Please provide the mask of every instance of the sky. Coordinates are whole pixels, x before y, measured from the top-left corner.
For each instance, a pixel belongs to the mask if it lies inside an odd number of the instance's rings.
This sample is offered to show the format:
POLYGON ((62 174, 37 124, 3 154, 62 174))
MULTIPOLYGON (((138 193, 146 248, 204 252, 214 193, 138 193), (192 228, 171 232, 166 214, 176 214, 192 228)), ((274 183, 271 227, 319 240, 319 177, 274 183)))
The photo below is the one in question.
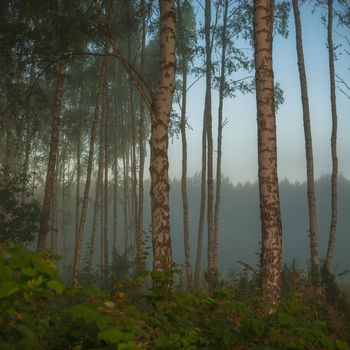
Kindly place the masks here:
MULTIPOLYGON (((305 147, 299 77, 297 63, 294 22, 292 11, 289 22, 289 35, 287 39, 276 37, 273 45, 273 60, 275 79, 284 91, 285 102, 280 108, 277 113, 278 180, 287 178, 291 181, 306 181, 305 147)), ((328 53, 326 44, 327 36, 326 28, 322 23, 319 13, 311 14, 311 7, 302 6, 301 13, 305 62, 308 86, 313 141, 315 178, 331 173, 331 150, 330 146, 331 130, 331 115, 328 61, 328 53)), ((254 183, 257 179, 257 131, 255 94, 239 96, 233 99, 227 98, 224 102, 224 118, 229 120, 223 131, 223 144, 222 173, 234 183, 250 181, 254 183)), ((205 80, 201 79, 188 93, 188 121, 193 130, 187 130, 188 148, 188 176, 192 176, 201 170, 201 144, 202 122, 204 106, 205 80)), ((350 179, 350 101, 337 88, 338 130, 338 151, 339 173, 350 179)), ((170 178, 181 178, 181 139, 169 141, 170 178)), ((350 82, 350 60, 341 47, 337 50, 338 58, 335 64, 336 73, 343 77, 345 81, 350 82)), ((213 92, 213 129, 217 130, 217 93, 213 92)), ((335 45, 344 43, 340 29, 334 29, 334 41, 335 45)), ((214 140, 214 157, 216 157, 216 131, 213 136, 214 140)))

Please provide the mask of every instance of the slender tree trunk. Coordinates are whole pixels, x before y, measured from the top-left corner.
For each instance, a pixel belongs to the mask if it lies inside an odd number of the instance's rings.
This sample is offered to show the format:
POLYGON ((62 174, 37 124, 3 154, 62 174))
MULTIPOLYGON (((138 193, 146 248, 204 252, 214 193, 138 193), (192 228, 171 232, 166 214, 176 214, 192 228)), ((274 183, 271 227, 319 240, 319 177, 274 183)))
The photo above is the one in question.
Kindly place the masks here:
POLYGON ((103 277, 105 287, 107 284, 107 271, 109 263, 108 238, 108 234, 109 218, 108 214, 109 210, 108 189, 108 173, 109 159, 108 154, 109 150, 108 145, 108 139, 109 119, 108 100, 109 102, 108 95, 108 90, 107 79, 105 82, 105 95, 104 118, 104 141, 103 139, 104 147, 104 212, 103 221, 104 221, 103 225, 104 227, 103 234, 104 252, 103 257, 104 269, 104 273, 103 277))
POLYGON ((21 202, 23 206, 25 203, 27 189, 28 181, 27 177, 28 175, 29 164, 31 147, 31 139, 32 135, 30 122, 30 118, 28 115, 26 122, 26 128, 25 147, 25 151, 22 169, 22 185, 21 202))
POLYGON ((207 136, 206 125, 207 125, 205 115, 204 115, 203 119, 202 142, 202 158, 201 181, 201 190, 200 209, 198 229, 197 248, 196 260, 195 269, 195 274, 194 278, 195 288, 199 287, 202 259, 203 245, 204 220, 205 216, 206 192, 206 134, 207 136))
POLYGON ((132 146, 131 150, 132 154, 131 160, 132 184, 132 211, 133 215, 134 228, 133 232, 135 237, 136 259, 136 268, 139 272, 142 270, 143 250, 143 244, 142 233, 140 236, 139 225, 138 209, 137 186, 137 181, 136 142, 136 122, 135 117, 134 98, 133 94, 132 85, 130 81, 129 84, 130 107, 131 131, 131 138, 132 146))
POLYGON ((59 192, 60 178, 61 178, 60 174, 62 170, 63 166, 64 159, 63 158, 63 149, 62 152, 62 156, 61 163, 59 157, 57 157, 56 166, 57 171, 55 172, 53 189, 52 196, 52 216, 51 239, 51 251, 55 254, 57 254, 58 250, 58 200, 59 192))
POLYGON ((221 197, 221 170, 222 148, 222 141, 223 119, 223 103, 224 97, 225 75, 226 53, 226 49, 227 41, 226 43, 228 12, 228 0, 225 0, 224 3, 223 26, 222 33, 222 42, 221 63, 221 67, 219 93, 218 121, 217 152, 216 182, 216 194, 214 214, 214 261, 216 270, 218 270, 218 262, 219 240, 220 211, 221 197))
POLYGON ((50 151, 49 156, 45 186, 44 198, 41 213, 40 227, 39 232, 37 248, 37 252, 44 252, 46 245, 51 205, 55 174, 55 168, 59 143, 59 131, 60 117, 62 102, 63 88, 67 61, 65 59, 59 62, 57 81, 56 83, 55 104, 53 115, 51 133, 50 151))
POLYGON ((126 257, 128 253, 128 247, 129 229, 128 208, 128 174, 127 169, 126 142, 125 138, 126 128, 123 123, 122 143, 123 153, 123 193, 124 197, 123 200, 124 222, 125 239, 124 242, 124 253, 126 257))
POLYGON ((77 167, 76 190, 75 216, 75 241, 76 241, 79 234, 79 229, 80 207, 80 193, 81 171, 81 138, 82 134, 83 104, 83 86, 81 87, 80 106, 79 123, 78 127, 78 131, 76 149, 77 167))
MULTIPOLYGON (((143 223, 144 201, 144 183, 143 185, 144 177, 145 155, 145 109, 144 102, 141 97, 140 108, 139 131, 139 191, 138 195, 139 199, 138 206, 138 236, 140 237, 142 246, 141 250, 144 251, 144 240, 143 223)), ((145 53, 146 27, 146 18, 145 13, 142 20, 142 38, 140 64, 141 62, 140 73, 143 79, 144 77, 145 53)), ((141 271, 145 269, 144 262, 144 255, 138 265, 141 271)), ((141 10, 143 14, 145 10, 145 1, 141 0, 141 10)))
POLYGON ((180 0, 177 0, 179 31, 179 35, 181 44, 180 47, 182 59, 182 92, 181 115, 181 124, 182 156, 182 168, 181 187, 183 207, 183 222, 184 244, 186 275, 186 286, 188 290, 192 288, 192 265, 190 247, 189 216, 188 200, 187 189, 187 150, 186 127, 186 117, 187 95, 187 88, 188 62, 186 50, 184 43, 185 41, 183 29, 184 25, 182 17, 182 12, 180 0))
POLYGON ((105 255, 104 250, 105 252, 104 235, 104 214, 105 202, 104 179, 104 148, 103 141, 104 137, 103 136, 104 130, 103 125, 101 125, 100 144, 101 153, 102 161, 101 165, 102 167, 101 173, 100 190, 99 188, 101 198, 100 207, 100 280, 101 286, 106 287, 105 280, 105 269, 106 269, 104 257, 105 255))
POLYGON ((331 144, 332 162, 331 192, 331 221, 329 239, 326 260, 327 269, 331 270, 335 246, 336 238, 337 216, 337 187, 338 169, 337 146, 337 120, 336 97, 335 77, 334 60, 334 51, 332 31, 333 29, 333 0, 328 0, 328 30, 327 41, 329 57, 330 90, 331 100, 332 122, 331 144))
POLYGON ((309 105, 308 93, 303 51, 301 21, 298 0, 293 0, 293 6, 295 23, 296 37, 296 44, 298 60, 299 77, 300 81, 302 105, 303 111, 303 118, 305 141, 306 162, 307 170, 307 191, 309 214, 310 249, 311 257, 311 277, 314 285, 318 285, 318 275, 319 265, 318 246, 316 204, 315 191, 314 172, 313 157, 312 138, 309 105))
POLYGON ((91 237, 90 239, 88 259, 88 271, 91 272, 92 270, 96 239, 97 225, 99 213, 99 211, 101 204, 101 199, 100 190, 102 186, 102 182, 103 160, 101 147, 101 144, 100 144, 97 179, 96 178, 95 194, 94 207, 92 225, 91 237))
MULTIPOLYGON (((173 265, 171 243, 169 208, 169 188, 168 170, 169 166, 168 159, 168 133, 169 117, 172 106, 173 95, 175 87, 175 9, 173 5, 173 1, 165 0, 160 0, 160 76, 158 84, 158 88, 153 101, 152 108, 151 139, 150 143, 151 149, 151 161, 150 165, 151 185, 152 231, 153 255, 153 271, 168 271, 172 269, 173 265)), ((170 286, 172 281, 166 280, 164 286, 170 286)))
POLYGON ((98 90, 96 95, 96 99, 95 112, 92 124, 91 131, 89 150, 87 166, 87 171, 86 180, 83 199, 79 227, 78 235, 76 240, 73 269, 73 285, 77 286, 78 280, 78 276, 80 269, 81 252, 83 239, 84 229, 86 220, 88 205, 89 193, 91 181, 92 170, 93 164, 94 148, 98 125, 99 120, 100 104, 100 100, 102 91, 104 84, 105 79, 108 56, 104 56, 102 65, 101 70, 101 75, 98 90))
POLYGON ((115 117, 114 124, 114 172, 113 199, 113 253, 114 255, 117 251, 118 227, 118 207, 117 203, 118 193, 118 158, 117 137, 117 120, 115 117))
POLYGON ((118 207, 117 203, 118 191, 118 168, 116 152, 115 151, 114 169, 114 173, 113 194, 113 253, 114 255, 117 251, 118 230, 118 207))
POLYGON ((211 21, 211 0, 205 0, 205 30, 206 52, 206 89, 204 113, 207 124, 206 128, 207 130, 207 159, 208 163, 207 168, 207 188, 208 194, 207 207, 208 251, 207 250, 208 258, 208 289, 209 293, 212 293, 217 277, 217 267, 215 263, 215 245, 214 226, 213 203, 213 149, 212 126, 211 95, 212 78, 211 43, 211 37, 210 33, 211 21))
POLYGON ((5 142, 4 163, 4 181, 6 185, 9 182, 10 178, 11 169, 13 154, 13 149, 12 151, 13 145, 13 130, 12 122, 6 119, 5 124, 5 142))
POLYGON ((262 295, 267 305, 276 304, 279 302, 280 294, 280 279, 282 232, 277 171, 276 121, 275 116, 274 83, 272 61, 272 29, 274 4, 273 0, 254 0, 254 39, 255 53, 257 117, 258 131, 258 149, 260 208, 262 235, 261 270, 261 289, 262 295))

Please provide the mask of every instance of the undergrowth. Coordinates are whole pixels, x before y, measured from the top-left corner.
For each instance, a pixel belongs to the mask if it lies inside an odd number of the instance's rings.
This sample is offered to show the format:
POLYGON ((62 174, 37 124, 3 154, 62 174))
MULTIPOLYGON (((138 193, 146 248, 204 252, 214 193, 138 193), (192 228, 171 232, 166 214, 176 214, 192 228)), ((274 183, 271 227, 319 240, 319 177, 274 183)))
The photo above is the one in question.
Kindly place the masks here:
POLYGON ((300 271, 284 269, 282 276, 284 287, 280 304, 272 314, 265 313, 265 306, 260 298, 256 275, 248 273, 233 274, 219 284, 211 297, 200 291, 185 292, 176 289, 170 292, 163 288, 146 289, 141 278, 126 278, 122 283, 118 282, 109 291, 103 291, 95 285, 80 288, 64 287, 58 279, 52 258, 42 257, 20 246, 7 244, 0 247, 0 349, 13 350, 70 349, 74 350, 97 349, 142 350, 154 349, 187 350, 206 349, 219 350, 270 349, 341 350, 350 349, 350 326, 349 303, 336 288, 336 283, 328 276, 328 286, 322 294, 315 294, 307 278, 300 271))

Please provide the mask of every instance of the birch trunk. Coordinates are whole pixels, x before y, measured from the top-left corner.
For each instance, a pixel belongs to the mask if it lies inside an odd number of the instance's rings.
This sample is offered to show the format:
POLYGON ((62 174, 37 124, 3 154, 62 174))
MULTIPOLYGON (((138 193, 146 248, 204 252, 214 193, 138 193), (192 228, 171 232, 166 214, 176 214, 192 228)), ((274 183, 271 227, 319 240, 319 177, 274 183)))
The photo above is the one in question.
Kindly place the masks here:
MULTIPOLYGON (((169 208, 168 149, 168 133, 169 117, 172 106, 173 95, 175 88, 175 71, 176 67, 175 56, 175 9, 173 5, 173 1, 165 0, 160 0, 160 76, 156 93, 153 101, 152 108, 151 139, 150 143, 151 149, 151 161, 150 165, 151 185, 152 231, 153 255, 153 271, 169 271, 173 268, 171 242, 169 208)), ((171 283, 170 279, 164 283, 168 287, 171 283)))
POLYGON ((255 53, 257 117, 258 131, 258 148, 260 208, 262 235, 261 270, 261 290, 263 298, 267 305, 278 304, 280 296, 280 281, 282 230, 281 223, 277 168, 276 124, 275 117, 274 83, 272 61, 272 29, 274 4, 273 0, 254 0, 254 39, 255 53))

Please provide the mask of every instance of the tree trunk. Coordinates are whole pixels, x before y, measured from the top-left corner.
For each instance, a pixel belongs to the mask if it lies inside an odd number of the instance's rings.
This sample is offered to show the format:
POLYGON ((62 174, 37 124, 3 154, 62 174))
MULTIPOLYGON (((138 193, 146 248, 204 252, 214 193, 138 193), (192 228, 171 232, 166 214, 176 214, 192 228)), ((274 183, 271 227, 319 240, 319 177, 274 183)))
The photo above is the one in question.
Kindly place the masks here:
POLYGON ((185 254, 186 280, 186 286, 188 290, 192 288, 192 265, 190 247, 189 217, 187 186, 187 150, 186 127, 186 118, 187 96, 187 88, 188 62, 186 50, 184 43, 185 38, 183 30, 184 24, 182 18, 182 12, 180 0, 177 0, 179 31, 179 35, 181 44, 180 47, 182 59, 182 92, 181 115, 181 124, 182 156, 182 168, 181 187, 183 207, 184 252, 185 254))
POLYGON ((27 116, 26 121, 26 131, 24 157, 22 169, 22 188, 21 199, 22 207, 25 203, 26 195, 27 195, 27 191, 28 179, 27 180, 29 165, 30 157, 31 145, 32 139, 31 141, 32 134, 30 122, 30 116, 27 116))
POLYGON ((95 251, 95 247, 97 227, 98 218, 99 214, 99 210, 101 205, 101 199, 100 190, 102 186, 103 156, 102 158, 101 144, 100 144, 97 179, 96 178, 95 194, 94 207, 92 225, 91 237, 90 239, 88 259, 88 271, 91 272, 92 270, 94 253, 95 251))
POLYGON ((45 249, 48 232, 48 228, 52 198, 55 174, 55 168, 59 143, 59 131, 60 117, 62 102, 63 88, 66 68, 67 62, 65 58, 59 62, 57 81, 56 83, 55 104, 53 115, 51 133, 51 137, 49 157, 45 186, 44 198, 41 212, 41 216, 39 234, 38 238, 37 251, 42 253, 45 249))
POLYGON ((337 187, 338 169, 337 146, 337 118, 335 80, 334 57, 334 50, 332 33, 333 27, 333 0, 328 0, 328 30, 327 41, 329 57, 330 90, 331 100, 332 122, 331 144, 332 162, 331 192, 331 221, 329 239, 326 260, 326 265, 329 270, 331 270, 332 263, 335 246, 336 238, 337 214, 337 187))
POLYGON ((77 167, 76 190, 75 221, 75 241, 77 240, 79 229, 80 206, 80 191, 81 169, 81 143, 82 129, 83 109, 82 111, 83 105, 83 85, 81 88, 80 94, 81 92, 80 101, 80 107, 79 120, 78 131, 76 149, 77 167))
POLYGON ((318 246, 316 204, 314 174, 313 157, 312 138, 308 94, 307 83, 304 60, 301 23, 298 0, 293 0, 293 6, 295 23, 296 37, 296 44, 298 60, 299 77, 300 81, 302 105, 303 111, 303 118, 305 141, 306 162, 307 170, 307 191, 309 215, 310 250, 311 255, 311 277, 314 285, 318 285, 318 275, 319 265, 318 246))
POLYGON ((254 39, 255 53, 257 117, 258 131, 258 149, 260 208, 262 235, 261 270, 261 290, 263 298, 267 305, 276 304, 279 302, 280 294, 280 276, 282 232, 277 171, 276 121, 275 116, 274 83, 272 61, 272 29, 274 4, 273 0, 254 0, 254 39))
POLYGON ((207 190, 208 194, 207 207, 208 251, 207 250, 208 258, 208 289, 209 293, 212 293, 217 277, 217 268, 214 257, 215 253, 214 219, 213 212, 213 149, 212 126, 211 95, 212 78, 211 43, 211 37, 210 33, 211 23, 211 0, 205 0, 205 31, 206 53, 206 89, 204 115, 206 115, 207 143, 208 147, 207 152, 207 190))
POLYGON ((98 125, 99 118, 100 104, 100 100, 102 91, 104 84, 105 79, 108 56, 106 55, 103 59, 101 70, 101 75, 98 90, 96 96, 95 112, 92 124, 91 131, 89 150, 87 166, 87 171, 86 180, 83 199, 79 227, 78 235, 76 239, 74 259, 73 270, 73 285, 77 286, 78 280, 78 276, 80 269, 81 251, 83 239, 84 229, 86 220, 88 205, 89 193, 91 181, 92 170, 93 164, 94 148, 98 125))
MULTIPOLYGON (((139 131, 139 191, 138 195, 139 199, 138 206, 138 234, 141 240, 142 250, 144 252, 144 240, 143 223, 144 201, 144 187, 143 183, 144 179, 145 153, 145 108, 143 99, 141 97, 140 108, 139 131)), ((140 73, 142 78, 144 78, 145 52, 146 28, 146 17, 144 14, 142 21, 142 33, 141 56, 140 58, 141 62, 140 73)), ((138 265, 143 271, 145 267, 144 255, 138 265)), ((145 1, 141 0, 141 10, 143 14, 145 10, 145 1)))
POLYGON ((59 188, 61 176, 61 172, 64 165, 63 151, 62 149, 61 162, 60 161, 59 157, 57 157, 56 165, 56 169, 54 177, 54 182, 52 194, 52 211, 51 244, 51 251, 55 254, 59 253, 58 252, 58 216, 58 204, 59 188))
MULTIPOLYGON (((115 135, 113 139, 114 141, 114 152, 113 156, 114 160, 114 174, 113 196, 113 253, 114 255, 117 251, 118 227, 118 208, 117 204, 118 192, 118 157, 117 136, 117 111, 116 114, 114 121, 114 135, 115 135)), ((120 101, 116 101, 117 104, 120 101)))
POLYGON ((103 233, 103 240, 104 246, 103 257, 104 273, 103 278, 105 287, 107 284, 107 272, 109 263, 108 238, 108 233, 109 219, 108 214, 109 210, 108 189, 108 168, 109 162, 108 151, 109 153, 108 144, 108 139, 109 119, 108 100, 109 102, 108 95, 108 89, 107 80, 105 80, 105 93, 104 116, 104 138, 103 142, 104 148, 104 204, 103 225, 104 229, 102 235, 103 233))
POLYGON ((125 138, 126 128, 123 121, 122 145, 123 153, 123 192, 124 196, 123 200, 124 222, 124 231, 125 235, 124 248, 124 255, 127 256, 128 252, 128 247, 129 229, 128 208, 128 193, 129 191, 128 186, 129 188, 128 181, 127 163, 126 155, 127 151, 126 142, 125 138))
POLYGON ((222 37, 221 67, 219 93, 218 121, 217 152, 216 182, 216 194, 214 214, 214 257, 215 267, 218 271, 218 266, 219 236, 220 215, 221 193, 221 170, 222 148, 222 141, 223 119, 223 103, 224 97, 225 75, 226 53, 226 41, 228 13, 228 0, 225 0, 224 7, 222 37))
POLYGON ((203 117, 202 144, 202 158, 201 181, 201 190, 200 209, 198 229, 197 248, 194 282, 195 288, 199 287, 201 267, 202 254, 203 248, 203 241, 204 221, 205 215, 206 193, 206 134, 207 136, 206 125, 207 125, 205 115, 203 117))
POLYGON ((131 159, 132 185, 132 213, 134 225, 133 224, 134 229, 132 231, 135 237, 136 259, 135 258, 137 271, 142 271, 143 249, 143 240, 139 230, 138 204, 137 191, 137 179, 136 144, 136 125, 135 114, 134 101, 133 90, 131 82, 129 82, 130 109, 131 129, 131 138, 132 146, 131 150, 132 154, 131 159))
MULTIPOLYGON (((175 9, 172 1, 166 0, 160 0, 160 76, 158 84, 158 88, 154 97, 152 107, 151 139, 150 143, 151 149, 151 161, 150 165, 151 185, 152 231, 153 255, 153 271, 168 271, 173 268, 171 242, 169 208, 168 149, 168 131, 169 117, 172 106, 173 95, 175 87, 175 71, 176 67, 175 60, 175 9)), ((172 283, 168 279, 164 284, 168 286, 172 283)))

